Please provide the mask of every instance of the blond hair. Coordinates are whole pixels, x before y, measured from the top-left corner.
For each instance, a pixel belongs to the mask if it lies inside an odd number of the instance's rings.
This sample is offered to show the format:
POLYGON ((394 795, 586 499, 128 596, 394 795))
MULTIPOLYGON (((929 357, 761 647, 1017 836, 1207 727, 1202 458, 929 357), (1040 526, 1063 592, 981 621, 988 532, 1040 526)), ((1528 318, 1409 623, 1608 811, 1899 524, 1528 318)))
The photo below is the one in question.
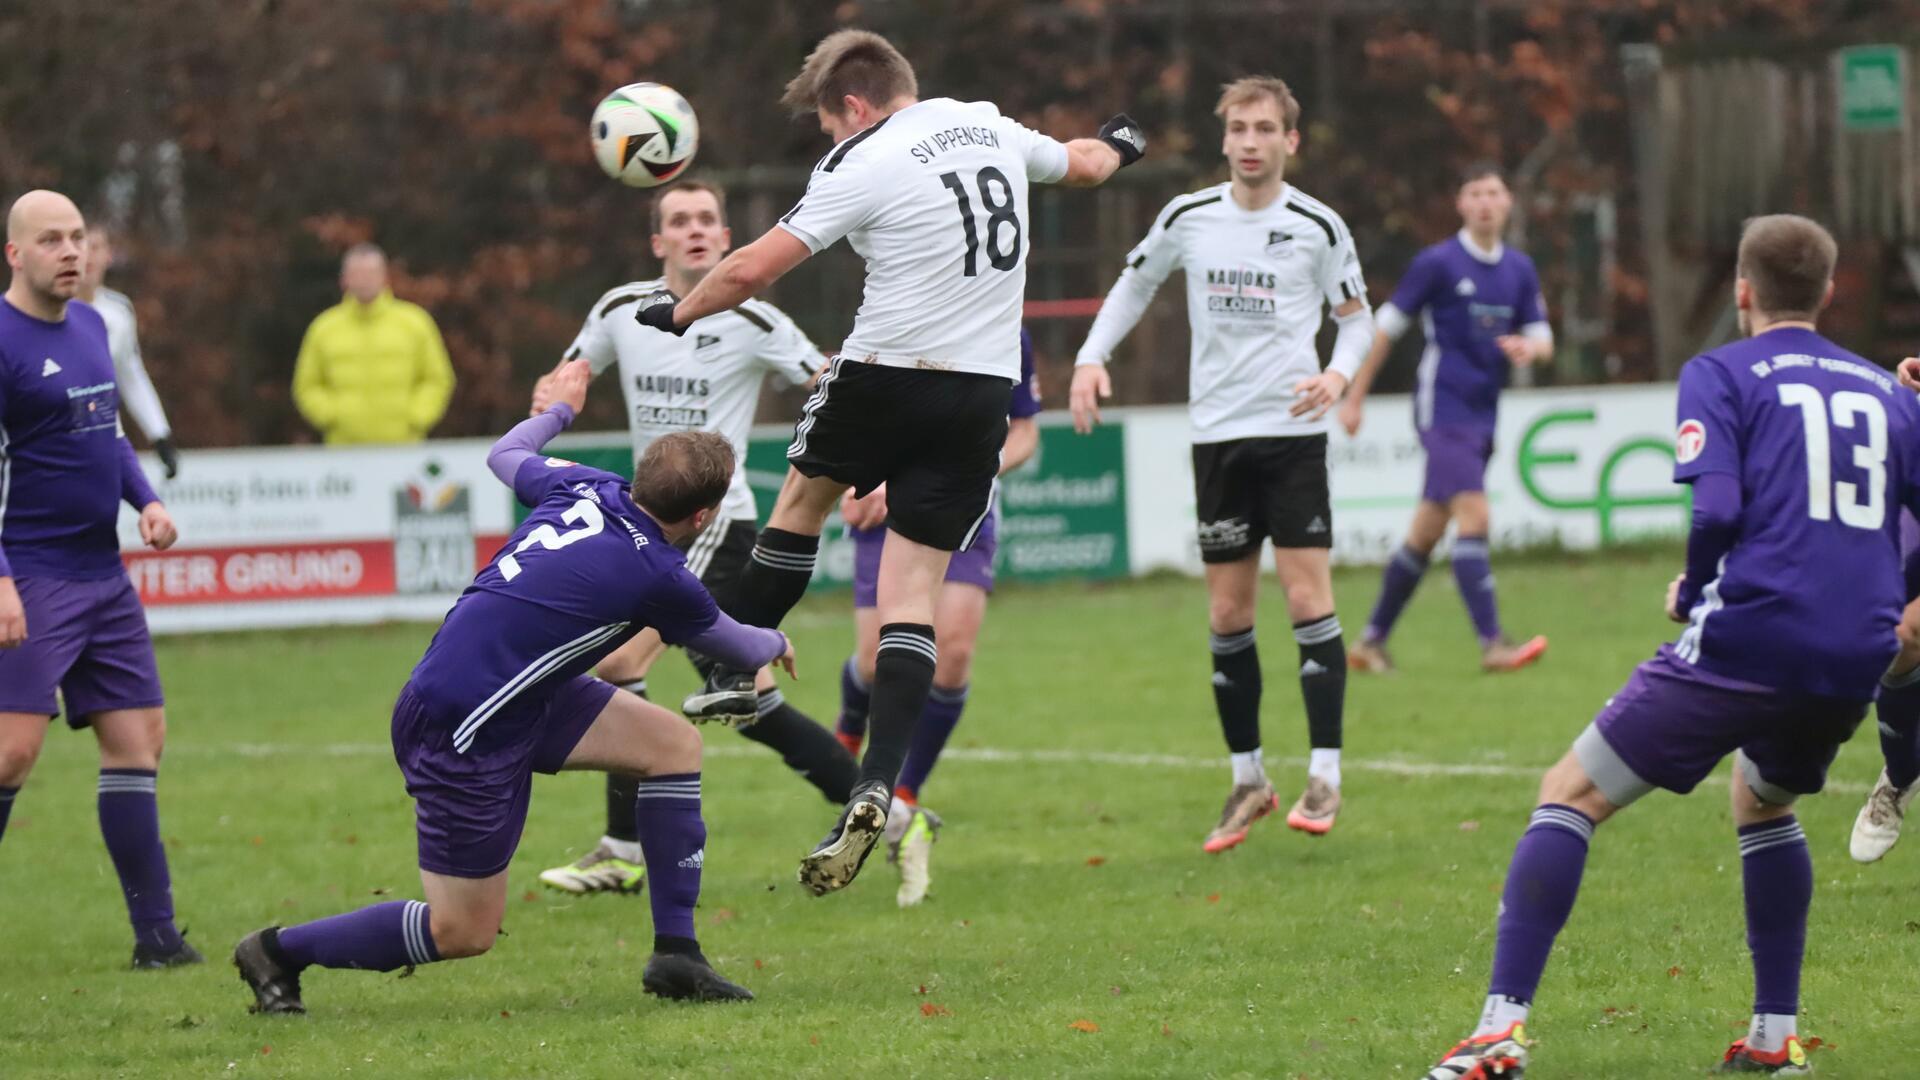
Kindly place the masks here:
POLYGON ((1293 95, 1287 83, 1277 76, 1245 76, 1225 84, 1215 110, 1216 115, 1224 119, 1228 108, 1255 103, 1262 99, 1271 99, 1281 110, 1284 131, 1293 131, 1297 126, 1301 110, 1299 102, 1293 95))
POLYGON ((848 29, 835 32, 822 40, 807 57, 800 72, 787 84, 780 103, 797 114, 809 114, 823 108, 836 115, 844 113, 843 99, 849 95, 859 97, 876 106, 883 106, 900 97, 918 98, 918 88, 914 70, 902 54, 885 38, 871 31, 848 29))

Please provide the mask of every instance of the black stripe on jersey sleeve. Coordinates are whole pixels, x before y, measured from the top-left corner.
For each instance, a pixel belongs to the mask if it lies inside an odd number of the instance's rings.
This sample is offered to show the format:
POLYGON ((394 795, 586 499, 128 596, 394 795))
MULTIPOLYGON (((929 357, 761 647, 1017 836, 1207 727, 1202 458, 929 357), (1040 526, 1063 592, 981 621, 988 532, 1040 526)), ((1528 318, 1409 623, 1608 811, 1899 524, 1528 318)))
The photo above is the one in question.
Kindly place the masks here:
POLYGON ((765 316, 750 309, 745 303, 734 309, 736 313, 758 328, 764 333, 770 334, 774 333, 774 327, 770 319, 765 316))
POLYGON ((1302 207, 1299 203, 1290 200, 1284 205, 1289 209, 1315 223, 1325 232, 1330 246, 1337 246, 1339 239, 1335 228, 1328 218, 1312 212, 1302 207))
POLYGON ((576 346, 569 349, 563 358, 566 362, 582 358, 582 350, 576 346))
POLYGON ((822 171, 832 173, 854 147, 880 129, 891 116, 882 119, 870 127, 848 139, 829 155, 822 167, 822 171))
POLYGON ((605 319, 614 311, 626 305, 636 303, 646 295, 643 291, 614 297, 602 306, 596 314, 598 318, 605 319))
POLYGON ((803 200, 802 202, 798 203, 786 214, 779 219, 781 223, 788 223, 794 216, 798 214, 804 204, 803 200))
POLYGON ((1342 280, 1340 287, 1343 301, 1351 300, 1355 298, 1351 280, 1342 280))
POLYGON ((1217 193, 1184 204, 1172 210, 1161 225, 1162 229, 1169 229, 1180 216, 1192 210, 1223 201, 1223 195, 1217 193))

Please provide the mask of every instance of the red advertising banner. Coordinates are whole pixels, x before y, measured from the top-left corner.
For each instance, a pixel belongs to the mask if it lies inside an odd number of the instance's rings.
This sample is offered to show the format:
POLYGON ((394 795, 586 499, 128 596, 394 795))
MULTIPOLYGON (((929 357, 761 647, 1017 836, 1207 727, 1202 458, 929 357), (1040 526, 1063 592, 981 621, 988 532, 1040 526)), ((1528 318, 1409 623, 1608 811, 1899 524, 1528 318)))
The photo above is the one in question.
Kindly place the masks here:
MULTIPOLYGON (((333 597, 387 596, 396 594, 396 547, 394 539, 350 541, 125 552, 122 557, 144 605, 151 607, 333 597)), ((494 556, 506 536, 472 537, 473 563, 462 571, 468 577, 494 556)))

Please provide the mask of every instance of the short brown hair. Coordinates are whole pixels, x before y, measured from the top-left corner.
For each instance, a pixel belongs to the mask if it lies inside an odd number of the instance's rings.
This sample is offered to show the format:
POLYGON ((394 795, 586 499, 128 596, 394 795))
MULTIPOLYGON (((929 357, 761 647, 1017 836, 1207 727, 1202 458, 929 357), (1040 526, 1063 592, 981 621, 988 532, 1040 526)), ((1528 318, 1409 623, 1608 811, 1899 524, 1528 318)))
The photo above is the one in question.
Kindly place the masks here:
POLYGON ((691 179, 677 181, 659 189, 654 195, 651 202, 651 232, 656 234, 660 233, 663 223, 663 202, 667 195, 679 192, 707 192, 713 195, 718 207, 721 224, 725 225, 727 221, 726 198, 724 190, 717 184, 705 180, 691 179))
POLYGON ((735 454, 727 438, 711 432, 670 432, 651 442, 637 463, 631 493, 634 502, 664 524, 684 521, 699 511, 717 506, 729 490, 735 467, 735 454))
POLYGON ((1274 76, 1246 76, 1224 85, 1215 110, 1216 115, 1224 120, 1227 110, 1233 106, 1250 104, 1264 98, 1273 100, 1282 112, 1283 130, 1292 131, 1297 127, 1302 108, 1285 81, 1274 76))
POLYGON ((1792 318, 1810 320, 1824 307, 1837 258, 1837 243, 1825 227, 1808 218, 1787 213, 1751 218, 1744 227, 1737 255, 1737 275, 1750 283, 1752 308, 1776 320, 1792 318))
POLYGON ((807 57, 800 72, 787 84, 780 103, 800 116, 823 108, 836 115, 844 113, 843 98, 849 95, 858 96, 879 107, 901 97, 918 97, 916 74, 904 56, 885 38, 871 31, 848 29, 835 32, 822 40, 807 57))

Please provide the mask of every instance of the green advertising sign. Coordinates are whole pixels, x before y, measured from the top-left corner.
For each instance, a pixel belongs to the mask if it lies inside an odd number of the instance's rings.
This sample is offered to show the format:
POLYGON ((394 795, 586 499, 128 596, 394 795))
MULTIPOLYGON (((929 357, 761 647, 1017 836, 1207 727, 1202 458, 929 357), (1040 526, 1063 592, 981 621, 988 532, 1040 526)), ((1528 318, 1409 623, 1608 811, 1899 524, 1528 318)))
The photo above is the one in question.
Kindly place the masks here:
POLYGON ((1906 96, 1905 73, 1905 52, 1900 46, 1870 45, 1843 49, 1838 54, 1838 97, 1841 126, 1845 131, 1897 131, 1904 127, 1906 96))

